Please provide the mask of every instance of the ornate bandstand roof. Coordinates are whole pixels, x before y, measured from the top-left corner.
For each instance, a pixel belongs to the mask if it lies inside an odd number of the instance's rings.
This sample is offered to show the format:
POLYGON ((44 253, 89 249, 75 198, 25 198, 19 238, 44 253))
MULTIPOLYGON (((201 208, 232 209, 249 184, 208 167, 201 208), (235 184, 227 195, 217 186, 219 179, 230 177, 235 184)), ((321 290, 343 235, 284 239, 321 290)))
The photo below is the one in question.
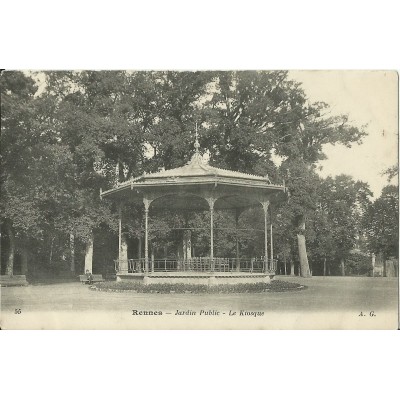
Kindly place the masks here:
POLYGON ((260 176, 213 167, 204 161, 199 151, 199 144, 196 131, 195 152, 188 164, 181 167, 150 173, 146 173, 118 184, 113 188, 101 193, 102 198, 108 198, 119 201, 127 201, 142 202, 144 196, 152 200, 163 199, 154 203, 155 208, 200 210, 207 209, 207 204, 203 201, 211 196, 216 200, 216 208, 225 209, 244 208, 259 204, 259 199, 268 197, 272 202, 282 200, 286 191, 285 186, 272 184, 267 176, 260 176))

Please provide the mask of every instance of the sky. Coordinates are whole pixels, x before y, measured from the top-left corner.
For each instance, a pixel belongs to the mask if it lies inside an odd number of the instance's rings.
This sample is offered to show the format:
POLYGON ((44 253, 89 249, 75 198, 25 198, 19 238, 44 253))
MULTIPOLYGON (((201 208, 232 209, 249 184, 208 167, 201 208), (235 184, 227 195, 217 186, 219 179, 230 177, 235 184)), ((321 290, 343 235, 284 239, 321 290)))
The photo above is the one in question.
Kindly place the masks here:
POLYGON ((368 134, 361 145, 354 144, 351 148, 340 145, 325 145, 323 149, 328 158, 318 164, 323 168, 319 173, 324 177, 345 174, 352 176, 356 180, 361 180, 368 183, 375 198, 379 196, 383 187, 388 184, 387 177, 381 175, 382 171, 398 163, 398 74, 393 71, 347 71, 343 70, 305 71, 298 70, 289 72, 290 78, 302 83, 303 88, 310 101, 323 101, 330 104, 333 114, 348 114, 352 124, 359 127, 367 124, 366 130, 368 134))

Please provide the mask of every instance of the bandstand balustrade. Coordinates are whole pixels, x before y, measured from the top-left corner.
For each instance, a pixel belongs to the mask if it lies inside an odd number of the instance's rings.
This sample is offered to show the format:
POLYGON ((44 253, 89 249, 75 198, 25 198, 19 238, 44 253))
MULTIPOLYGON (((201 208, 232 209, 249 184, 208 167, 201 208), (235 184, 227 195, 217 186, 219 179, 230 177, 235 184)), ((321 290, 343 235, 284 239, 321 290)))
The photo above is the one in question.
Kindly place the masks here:
POLYGON ((235 258, 222 258, 214 257, 213 261, 210 257, 194 257, 190 259, 184 260, 160 259, 148 260, 146 269, 146 259, 115 260, 114 265, 117 273, 138 274, 145 274, 147 271, 152 273, 155 272, 218 272, 231 273, 231 272, 275 274, 277 269, 277 260, 266 260, 257 258, 241 259, 239 261, 235 258))

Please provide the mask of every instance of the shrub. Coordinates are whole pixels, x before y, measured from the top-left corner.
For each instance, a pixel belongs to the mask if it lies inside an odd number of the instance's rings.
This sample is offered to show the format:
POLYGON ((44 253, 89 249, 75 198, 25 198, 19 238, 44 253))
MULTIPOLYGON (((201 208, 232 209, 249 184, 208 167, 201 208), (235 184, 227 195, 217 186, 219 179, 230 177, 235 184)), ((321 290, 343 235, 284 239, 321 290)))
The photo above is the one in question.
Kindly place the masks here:
POLYGON ((144 285, 142 283, 126 281, 118 282, 103 282, 97 283, 90 288, 95 290, 110 291, 131 291, 141 293, 259 293, 267 291, 280 291, 299 290, 306 287, 297 283, 278 280, 275 280, 270 283, 250 283, 230 285, 227 284, 211 286, 177 283, 154 284, 144 285))

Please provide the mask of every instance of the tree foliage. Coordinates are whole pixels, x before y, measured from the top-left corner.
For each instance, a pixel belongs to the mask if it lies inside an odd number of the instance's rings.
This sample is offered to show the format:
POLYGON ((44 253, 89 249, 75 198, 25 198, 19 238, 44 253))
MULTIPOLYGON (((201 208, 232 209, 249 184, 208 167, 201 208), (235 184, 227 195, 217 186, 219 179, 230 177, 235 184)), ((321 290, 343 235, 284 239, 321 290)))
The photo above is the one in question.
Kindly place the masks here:
POLYGON ((371 251, 377 254, 381 252, 386 259, 391 256, 398 257, 399 247, 399 227, 398 223, 399 219, 398 207, 399 203, 398 187, 393 185, 388 185, 383 189, 380 197, 370 204, 364 217, 367 233, 369 247, 371 251))
MULTIPOLYGON (((118 228, 116 206, 108 201, 100 201, 99 190, 144 173, 181 166, 189 160, 193 152, 194 132, 197 122, 201 148, 209 157, 211 164, 223 168, 269 176, 272 181, 278 183, 285 181, 289 189, 289 201, 273 211, 273 217, 277 254, 298 261, 295 235, 306 236, 311 261, 324 257, 334 259, 348 254, 360 229, 360 218, 368 214, 370 241, 377 250, 383 248, 378 242, 379 233, 372 234, 379 224, 373 221, 367 186, 345 177, 322 179, 316 174, 315 163, 324 158, 323 147, 327 143, 350 145, 361 141, 366 132, 351 125, 346 115, 333 115, 324 102, 310 103, 300 84, 289 79, 287 71, 181 71, 50 71, 36 74, 8 71, 1 74, 1 222, 10 229, 20 242, 39 249, 48 258, 53 252, 53 243, 60 242, 61 256, 68 247, 69 234, 73 234, 77 242, 84 244, 94 231, 115 235, 118 228), (282 165, 277 167, 277 157, 281 157, 282 165)), ((152 229, 150 240, 161 245, 175 246, 181 238, 174 227, 185 225, 205 228, 192 234, 201 252, 206 255, 209 236, 207 215, 197 215, 186 221, 177 215, 161 215, 157 223, 159 231, 152 229)), ((241 252, 248 255, 263 253, 263 224, 258 209, 242 213, 239 221, 242 229, 239 233, 241 252)), ((236 236, 233 216, 228 213, 216 213, 216 255, 234 255, 236 236)), ((143 235, 141 207, 125 206, 123 231, 129 238, 136 239, 143 235)), ((386 196, 382 204, 378 202, 375 207, 382 207, 389 201, 386 196)), ((395 251, 389 246, 386 252, 395 251)))

